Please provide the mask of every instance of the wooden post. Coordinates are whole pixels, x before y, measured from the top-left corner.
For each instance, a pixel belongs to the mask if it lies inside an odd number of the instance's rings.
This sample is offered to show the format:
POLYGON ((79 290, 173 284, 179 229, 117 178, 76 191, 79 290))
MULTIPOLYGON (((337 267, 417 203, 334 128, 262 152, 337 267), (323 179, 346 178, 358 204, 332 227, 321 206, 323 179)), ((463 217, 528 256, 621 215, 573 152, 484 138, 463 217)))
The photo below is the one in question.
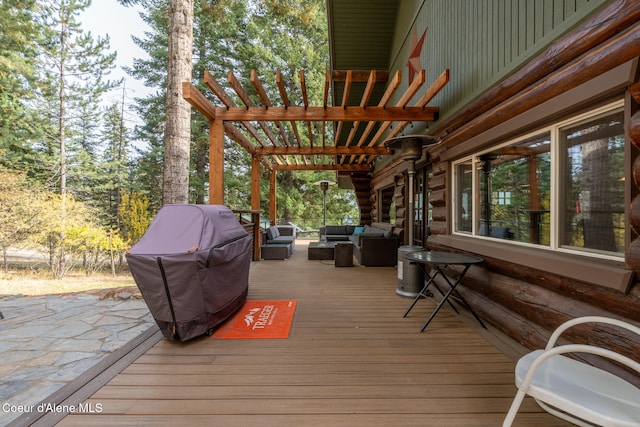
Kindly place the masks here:
POLYGON ((253 249, 253 261, 260 261, 261 257, 261 239, 260 218, 260 211, 256 211, 252 210, 251 215, 253 226, 253 242, 254 240, 253 249))
POLYGON ((276 177, 276 170, 271 170, 269 175, 270 181, 270 191, 269 195, 270 199, 270 206, 269 217, 272 225, 276 225, 276 192, 277 188, 276 177))
POLYGON ((251 210, 260 210, 260 187, 261 177, 260 164, 260 160, 259 156, 255 155, 252 158, 251 183, 251 210))
POLYGON ((224 205, 224 126, 222 120, 214 120, 210 122, 210 133, 209 138, 210 142, 209 161, 209 203, 212 204, 224 205))
POLYGON ((257 154, 252 156, 251 177, 251 198, 250 202, 252 211, 255 213, 251 215, 254 223, 254 232, 253 239, 254 237, 253 260, 255 261, 259 261, 261 257, 260 250, 261 252, 261 234, 259 217, 260 207, 260 185, 261 179, 260 158, 257 154))

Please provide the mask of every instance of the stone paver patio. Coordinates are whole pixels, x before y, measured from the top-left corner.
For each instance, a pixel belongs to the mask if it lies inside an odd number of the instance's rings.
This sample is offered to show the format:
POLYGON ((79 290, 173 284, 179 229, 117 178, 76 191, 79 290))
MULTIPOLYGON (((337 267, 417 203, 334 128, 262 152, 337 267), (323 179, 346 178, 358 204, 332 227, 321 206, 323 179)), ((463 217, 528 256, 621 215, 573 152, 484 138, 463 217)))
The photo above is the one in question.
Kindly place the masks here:
POLYGON ((99 296, 89 295, 45 296, 25 297, 20 295, 0 296, 0 311, 4 317, 0 322, 0 419, 0 426, 5 426, 49 396, 94 366, 102 359, 153 326, 154 321, 144 301, 127 293, 123 293, 101 300, 99 296))

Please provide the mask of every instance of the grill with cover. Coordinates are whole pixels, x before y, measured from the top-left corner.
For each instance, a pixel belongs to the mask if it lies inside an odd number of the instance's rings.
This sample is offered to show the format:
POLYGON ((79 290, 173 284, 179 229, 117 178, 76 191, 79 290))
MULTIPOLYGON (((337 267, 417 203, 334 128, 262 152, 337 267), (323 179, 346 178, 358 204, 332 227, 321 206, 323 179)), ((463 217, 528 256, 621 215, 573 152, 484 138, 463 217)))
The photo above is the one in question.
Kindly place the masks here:
POLYGON ((184 341, 208 333, 239 309, 246 301, 248 290, 248 278, 251 259, 252 237, 247 233, 229 208, 218 205, 165 205, 158 213, 141 240, 127 252, 127 260, 134 279, 150 311, 164 336, 172 341, 184 341))

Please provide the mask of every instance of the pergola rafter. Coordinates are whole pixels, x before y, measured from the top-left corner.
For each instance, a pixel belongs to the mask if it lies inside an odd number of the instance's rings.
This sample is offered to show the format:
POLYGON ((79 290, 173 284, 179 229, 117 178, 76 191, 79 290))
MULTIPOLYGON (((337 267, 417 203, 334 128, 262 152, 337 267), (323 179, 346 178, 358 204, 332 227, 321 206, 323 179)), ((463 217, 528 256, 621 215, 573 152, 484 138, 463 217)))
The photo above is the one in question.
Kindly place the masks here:
MULTIPOLYGON (((423 89, 427 74, 422 69, 393 105, 392 100, 401 85, 402 76, 400 70, 391 77, 387 71, 368 70, 327 71, 325 78, 324 97, 321 107, 310 105, 304 70, 299 73, 302 106, 291 102, 287 84, 281 72, 276 71, 275 84, 281 99, 281 105, 274 105, 256 72, 252 70, 250 78, 253 91, 247 91, 231 70, 227 75, 227 83, 243 105, 238 105, 234 99, 208 71, 204 75, 204 83, 218 101, 213 102, 189 82, 183 83, 183 98, 211 121, 210 141, 211 171, 224 165, 220 147, 213 148, 214 143, 223 146, 222 138, 225 134, 245 149, 254 159, 254 164, 260 163, 273 172, 280 170, 331 170, 351 172, 366 172, 372 169, 375 158, 393 153, 382 145, 385 140, 400 133, 410 122, 427 122, 436 120, 439 111, 438 107, 426 106, 449 81, 448 69, 429 88, 423 89), (341 85, 340 104, 332 106, 329 102, 330 89, 336 90, 336 81, 341 85), (423 94, 413 106, 408 105, 422 90, 423 94), (334 124, 332 134, 327 135, 327 122, 334 124), (301 134, 300 129, 306 130, 307 136, 301 134), (299 121, 304 127, 299 129, 299 121), (360 91, 354 90, 357 84, 360 91)), ((220 184, 210 179, 211 203, 222 202, 220 184)), ((218 180, 222 174, 217 171, 214 175, 218 180)), ((336 93, 331 96, 336 101, 336 93)))

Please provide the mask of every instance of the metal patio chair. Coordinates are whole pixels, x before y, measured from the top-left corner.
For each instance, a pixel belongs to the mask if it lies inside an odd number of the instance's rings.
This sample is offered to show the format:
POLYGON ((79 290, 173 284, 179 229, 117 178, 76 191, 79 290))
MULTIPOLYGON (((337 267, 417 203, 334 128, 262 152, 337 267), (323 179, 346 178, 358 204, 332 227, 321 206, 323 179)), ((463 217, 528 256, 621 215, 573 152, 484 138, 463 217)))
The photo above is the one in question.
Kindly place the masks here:
POLYGON ((587 316, 568 321, 559 326, 552 334, 544 350, 536 350, 520 358, 516 365, 515 380, 518 391, 503 423, 503 427, 511 426, 526 394, 533 397, 542 408, 551 414, 580 426, 609 426, 622 427, 640 426, 640 389, 616 375, 564 355, 568 353, 588 353, 598 355, 630 368, 640 374, 640 363, 611 350, 591 345, 577 344, 570 343, 556 346, 556 342, 562 333, 572 326, 584 323, 603 323, 626 329, 640 336, 640 328, 624 321, 598 316, 587 316))

